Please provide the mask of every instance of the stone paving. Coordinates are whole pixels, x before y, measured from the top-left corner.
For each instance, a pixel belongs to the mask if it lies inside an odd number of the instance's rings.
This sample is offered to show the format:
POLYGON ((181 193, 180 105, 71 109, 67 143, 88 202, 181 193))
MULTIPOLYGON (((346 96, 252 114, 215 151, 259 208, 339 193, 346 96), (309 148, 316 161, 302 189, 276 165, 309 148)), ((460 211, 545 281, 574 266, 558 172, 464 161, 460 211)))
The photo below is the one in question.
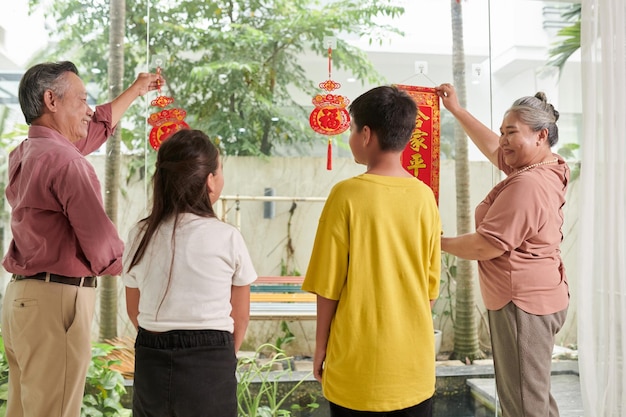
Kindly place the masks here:
MULTIPOLYGON (((553 365, 552 384, 551 391, 559 407, 560 417, 584 417, 577 362, 567 362, 563 363, 555 362, 553 365)), ((493 411, 495 402, 495 380, 492 378, 471 378, 466 381, 474 397, 477 401, 481 402, 493 411)))

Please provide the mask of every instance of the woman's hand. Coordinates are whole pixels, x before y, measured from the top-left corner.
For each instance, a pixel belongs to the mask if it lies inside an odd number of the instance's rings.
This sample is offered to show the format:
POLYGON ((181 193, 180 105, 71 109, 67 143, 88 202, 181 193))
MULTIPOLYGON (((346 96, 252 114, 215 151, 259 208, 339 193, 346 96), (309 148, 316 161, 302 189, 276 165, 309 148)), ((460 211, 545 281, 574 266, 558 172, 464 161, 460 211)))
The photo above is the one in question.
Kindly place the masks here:
POLYGON ((435 87, 435 91, 441 99, 444 107, 454 114, 456 110, 460 109, 460 105, 458 99, 454 86, 448 83, 444 83, 437 87, 435 87))
MULTIPOLYGON (((494 132, 488 127, 481 122, 460 105, 455 87, 448 83, 444 83, 434 89, 442 101, 444 106, 455 118, 469 137, 485 156, 498 168, 498 163, 499 135, 494 132)), ((471 260, 477 258, 467 258, 471 260)))

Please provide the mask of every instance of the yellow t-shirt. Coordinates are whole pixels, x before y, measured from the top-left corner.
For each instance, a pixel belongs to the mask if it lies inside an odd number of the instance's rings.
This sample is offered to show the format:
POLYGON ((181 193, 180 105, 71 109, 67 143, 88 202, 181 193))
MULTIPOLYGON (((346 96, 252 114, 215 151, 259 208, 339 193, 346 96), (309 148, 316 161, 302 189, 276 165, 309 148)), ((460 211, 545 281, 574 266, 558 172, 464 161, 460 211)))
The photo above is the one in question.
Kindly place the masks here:
POLYGON ((438 209, 431 189, 418 179, 363 174, 339 183, 332 189, 321 215, 310 262, 302 289, 339 302, 331 326, 322 384, 325 397, 330 401, 347 408, 366 411, 392 411, 414 406, 431 397, 435 390, 435 367, 434 334, 429 300, 438 298, 440 275, 440 243, 441 227, 438 209))

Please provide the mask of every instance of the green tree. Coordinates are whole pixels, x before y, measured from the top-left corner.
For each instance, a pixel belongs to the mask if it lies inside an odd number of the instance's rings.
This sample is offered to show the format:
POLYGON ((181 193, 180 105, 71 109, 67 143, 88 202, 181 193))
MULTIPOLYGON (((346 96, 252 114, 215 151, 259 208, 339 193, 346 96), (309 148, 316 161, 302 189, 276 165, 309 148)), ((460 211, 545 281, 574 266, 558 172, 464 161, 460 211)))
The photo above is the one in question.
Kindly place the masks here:
MULTIPOLYGON (((472 361, 482 355, 479 348, 477 326, 475 312, 474 277, 471 261, 458 258, 456 264, 456 284, 454 334, 454 356, 459 359, 472 361)), ((455 123, 454 131, 455 143, 455 151, 456 207, 457 234, 471 233, 472 224, 471 220, 470 197, 468 143, 467 137, 459 123, 455 123)), ((461 106, 466 107, 465 60, 463 30, 463 23, 462 4, 456 0, 451 0, 451 12, 453 48, 452 57, 453 80, 461 106)))
MULTIPOLYGON (((292 92, 298 90, 312 96, 320 90, 308 78, 298 58, 310 51, 326 55, 325 37, 352 34, 380 41, 383 32, 399 32, 392 27, 376 24, 376 16, 398 16, 404 9, 392 5, 391 0, 343 1, 320 2, 313 0, 272 0, 265 2, 249 0, 158 2, 144 2, 137 0, 58 0, 49 4, 38 0, 29 0, 31 7, 49 7, 48 13, 57 23, 50 36, 59 40, 40 55, 36 60, 70 59, 76 62, 85 81, 97 83, 108 96, 98 100, 111 99, 123 91, 123 80, 133 80, 139 67, 145 69, 146 53, 165 57, 163 68, 168 83, 164 94, 171 96, 188 112, 187 120, 192 127, 203 129, 218 140, 227 155, 270 155, 275 144, 315 140, 316 136, 307 125, 308 110, 293 99, 292 92), (108 76, 97 69, 108 67, 108 76)), ((120 130, 108 141, 105 180, 105 208, 110 218, 116 223, 118 205, 120 165, 120 141, 131 149, 141 148, 144 142, 145 115, 134 106, 136 133, 120 130)), ((363 52, 338 39, 332 58, 335 67, 348 69, 361 81, 378 82, 380 78, 363 52)), ((117 334, 118 281, 113 277, 103 277, 100 304, 100 340, 113 339, 117 334)))
POLYGON ((555 43, 549 51, 549 57, 547 65, 558 67, 561 73, 564 66, 568 59, 580 48, 581 34, 581 20, 582 4, 576 3, 564 9, 560 16, 567 22, 572 22, 572 24, 561 29, 557 32, 557 36, 561 37, 561 40, 555 43))
MULTIPOLYGON (((295 92, 312 97, 321 91, 314 82, 308 78, 299 58, 310 51, 324 58, 327 53, 324 37, 337 37, 337 45, 333 52, 333 67, 347 69, 358 79, 372 83, 383 82, 363 52, 342 40, 343 35, 367 36, 373 42, 381 40, 385 33, 399 33, 395 27, 378 24, 376 17, 397 17, 404 11, 391 0, 350 0, 346 1, 290 0, 242 0, 157 2, 145 3, 138 0, 128 0, 126 4, 125 65, 125 79, 132 80, 138 68, 145 68, 146 52, 164 57, 163 73, 169 83, 164 93, 175 98, 176 104, 188 112, 186 121, 193 127, 202 129, 219 140, 226 153, 234 155, 270 155, 274 146, 279 143, 310 142, 321 139, 308 127, 308 116, 312 106, 303 106, 293 99, 295 92), (146 49, 147 30, 149 26, 149 44, 146 49)), ((59 0, 52 3, 50 12, 57 22, 56 33, 60 41, 45 53, 45 59, 71 58, 84 68, 104 68, 109 55, 104 46, 111 25, 105 0, 59 0)), ((143 133, 123 136, 125 143, 132 148, 143 142, 143 133)), ((103 74, 82 71, 104 87, 103 74)), ((38 5, 41 0, 30 0, 31 5, 38 5)), ((143 126, 143 120, 137 119, 136 126, 143 126)))

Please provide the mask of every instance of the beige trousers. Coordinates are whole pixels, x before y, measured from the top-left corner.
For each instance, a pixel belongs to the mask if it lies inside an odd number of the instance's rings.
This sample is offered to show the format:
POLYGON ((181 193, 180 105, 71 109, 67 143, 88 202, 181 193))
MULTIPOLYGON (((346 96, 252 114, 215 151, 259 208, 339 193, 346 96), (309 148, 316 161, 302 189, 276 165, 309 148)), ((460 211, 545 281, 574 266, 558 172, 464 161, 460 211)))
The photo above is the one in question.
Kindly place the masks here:
POLYGON ((548 315, 534 315, 525 312, 511 302, 498 311, 488 310, 497 390, 503 417, 558 417, 559 413, 557 404, 550 392, 552 354, 556 333, 561 329, 567 314, 567 309, 548 315))
POLYGON ((6 417, 79 417, 82 403, 86 374, 91 358, 91 331, 95 302, 95 289, 35 280, 11 281, 7 286, 2 309, 2 331, 9 368, 9 385, 6 417))

